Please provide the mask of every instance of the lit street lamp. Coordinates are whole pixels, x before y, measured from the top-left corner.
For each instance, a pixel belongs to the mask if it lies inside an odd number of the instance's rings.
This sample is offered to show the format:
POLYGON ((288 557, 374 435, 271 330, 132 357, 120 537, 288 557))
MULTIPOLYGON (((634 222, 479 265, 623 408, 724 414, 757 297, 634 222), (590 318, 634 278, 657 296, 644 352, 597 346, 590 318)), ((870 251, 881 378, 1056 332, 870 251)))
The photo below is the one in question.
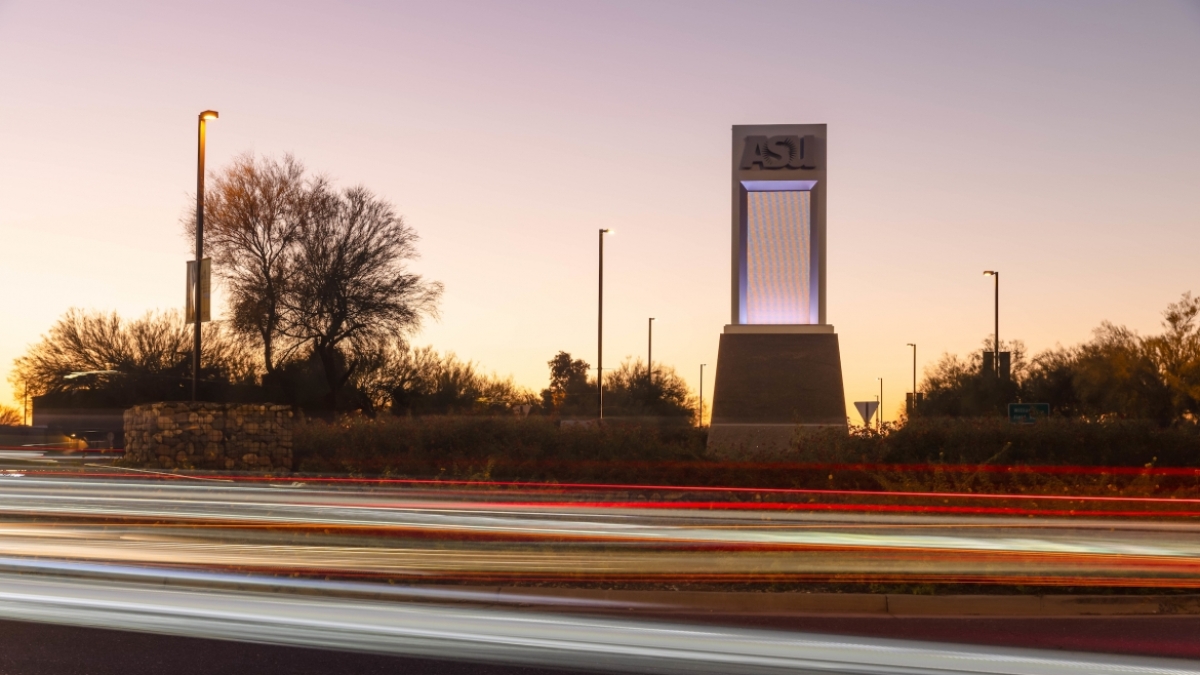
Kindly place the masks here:
POLYGON ((992 270, 982 272, 986 276, 992 276, 994 279, 994 314, 995 318, 994 339, 994 361, 993 365, 996 373, 998 376, 1000 372, 999 356, 1000 352, 1000 343, 998 331, 999 319, 999 308, 998 310, 999 294, 998 288, 999 280, 999 272, 992 270))
POLYGON ((196 227, 194 292, 194 331, 192 381, 192 402, 196 401, 201 359, 202 287, 203 229, 206 121, 219 118, 217 111, 207 110, 199 114, 198 131, 198 149, 196 227))
POLYGON ((598 308, 598 344, 597 367, 598 403, 598 418, 603 420, 603 370, 602 366, 603 342, 603 295, 604 285, 603 281, 604 263, 604 234, 615 234, 611 229, 601 228, 599 232, 599 285, 598 308))
POLYGON ((703 383, 703 375, 706 364, 700 364, 699 398, 699 415, 698 426, 703 429, 704 394, 703 383))

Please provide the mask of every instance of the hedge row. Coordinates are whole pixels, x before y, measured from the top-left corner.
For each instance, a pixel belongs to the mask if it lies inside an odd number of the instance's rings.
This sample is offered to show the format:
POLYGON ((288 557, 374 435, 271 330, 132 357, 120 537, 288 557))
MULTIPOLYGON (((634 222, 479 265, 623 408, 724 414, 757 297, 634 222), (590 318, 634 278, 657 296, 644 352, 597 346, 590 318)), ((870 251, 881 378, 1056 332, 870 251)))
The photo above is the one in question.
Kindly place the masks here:
POLYGON ((1069 490, 1074 486, 1089 493, 1114 494, 1138 483, 1137 492, 1182 488, 1190 493, 1200 475, 1149 480, 1139 472, 1144 467, 1200 467, 1200 435, 1195 427, 1160 428, 1148 423, 1124 421, 1093 423, 1049 419, 1026 427, 993 420, 921 420, 881 433, 865 430, 798 435, 793 448, 784 454, 713 457, 705 451, 706 433, 695 428, 667 429, 646 425, 565 426, 550 418, 433 417, 349 419, 333 423, 308 420, 295 429, 296 469, 306 473, 454 480, 776 488, 905 489, 948 489, 956 491, 1069 490), (1126 467, 1126 472, 1093 472, 1082 478, 1036 467, 1126 467), (1016 473, 1003 467, 1027 467, 1016 473))

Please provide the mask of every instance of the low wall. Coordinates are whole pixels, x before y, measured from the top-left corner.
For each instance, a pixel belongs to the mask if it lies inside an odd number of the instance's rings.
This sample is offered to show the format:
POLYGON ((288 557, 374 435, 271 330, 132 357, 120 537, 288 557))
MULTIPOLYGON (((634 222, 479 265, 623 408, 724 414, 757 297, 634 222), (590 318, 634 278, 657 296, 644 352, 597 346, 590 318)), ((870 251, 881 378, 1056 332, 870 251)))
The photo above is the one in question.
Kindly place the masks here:
POLYGON ((123 408, 53 408, 38 401, 36 396, 32 410, 32 425, 72 433, 87 431, 97 431, 118 433, 122 430, 123 408))
POLYGON ((654 428, 662 430, 673 430, 693 427, 693 419, 689 416, 684 415, 666 416, 633 416, 607 415, 601 421, 594 417, 562 417, 559 421, 559 427, 593 428, 597 426, 636 426, 654 428))
POLYGON ((129 408, 124 414, 125 451, 123 464, 167 468, 274 471, 292 469, 293 415, 290 406, 263 404, 227 404, 194 402, 162 402, 129 408))

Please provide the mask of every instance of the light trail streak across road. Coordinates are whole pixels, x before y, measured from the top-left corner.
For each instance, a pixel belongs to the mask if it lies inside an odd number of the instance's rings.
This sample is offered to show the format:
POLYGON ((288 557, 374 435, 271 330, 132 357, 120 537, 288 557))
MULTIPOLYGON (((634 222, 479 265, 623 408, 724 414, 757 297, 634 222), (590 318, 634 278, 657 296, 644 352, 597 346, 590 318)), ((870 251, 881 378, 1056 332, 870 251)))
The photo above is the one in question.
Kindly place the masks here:
POLYGON ((647 673, 721 673, 757 674, 850 672, 863 674, 982 673, 1000 675, 1200 675, 1200 667, 1182 661, 999 648, 979 648, 921 642, 829 636, 789 632, 571 616, 557 614, 308 596, 304 597, 215 589, 196 590, 111 582, 102 585, 78 580, 35 578, 0 573, 0 618, 209 638, 435 658, 568 669, 647 673))
POLYGON ((1200 588, 1200 522, 1189 517, 1137 520, 1088 517, 1018 518, 886 513, 844 514, 805 510, 693 508, 659 498, 640 503, 624 496, 531 493, 527 491, 341 487, 309 485, 30 476, 0 479, 0 556, 246 571, 258 573, 417 581, 610 583, 625 582, 897 581, 1200 588))
MULTIPOLYGON (((493 486, 449 486, 123 478, 32 470, 0 475, 0 619, 306 647, 564 669, 659 673, 857 672, 862 673, 1200 673, 1200 669, 1174 662, 823 635, 722 625, 715 615, 706 625, 679 623, 677 617, 695 617, 695 607, 666 593, 644 601, 574 593, 562 587, 824 581, 972 582, 1010 584, 1200 587, 1200 521, 1171 512, 1154 519, 1075 517, 1042 518, 818 511, 801 502, 793 508, 728 508, 708 497, 700 509, 693 491, 663 488, 646 491, 493 486)), ((1188 619, 1172 624, 1175 635, 1195 624, 1188 619)))

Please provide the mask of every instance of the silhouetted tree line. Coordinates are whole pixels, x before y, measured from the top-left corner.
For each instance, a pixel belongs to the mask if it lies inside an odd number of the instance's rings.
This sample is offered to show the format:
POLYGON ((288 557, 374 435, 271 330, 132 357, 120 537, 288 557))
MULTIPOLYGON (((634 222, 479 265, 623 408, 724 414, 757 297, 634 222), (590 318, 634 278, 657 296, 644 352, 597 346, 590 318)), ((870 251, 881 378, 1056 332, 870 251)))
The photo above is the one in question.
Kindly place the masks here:
MULTIPOLYGON (((442 286, 407 270, 407 262, 416 257, 417 234, 395 211, 393 205, 361 186, 337 189, 326 177, 310 175, 291 155, 277 161, 245 155, 211 176, 205 198, 205 249, 229 300, 231 320, 205 325, 200 394, 206 400, 268 399, 326 411, 371 406, 371 396, 356 384, 368 368, 419 328, 424 317, 435 316, 442 286)), ((133 401, 182 399, 189 393, 190 329, 174 314, 153 314, 131 321, 112 315, 71 311, 17 362, 12 379, 34 394, 82 405, 101 400, 120 406, 133 401)), ((190 241, 195 231, 195 212, 182 222, 190 241)))
MULTIPOLYGON (((401 415, 486 413, 504 411, 594 414, 596 397, 578 396, 588 385, 587 364, 561 353, 551 364, 553 395, 549 400, 454 355, 410 346, 408 339, 427 317, 436 316, 442 286, 407 270, 407 262, 417 257, 417 235, 388 202, 362 187, 336 189, 326 177, 310 175, 291 155, 278 160, 244 155, 210 177, 205 197, 205 248, 229 304, 229 319, 204 324, 199 395, 202 400, 288 403, 313 413, 360 410, 370 415, 386 410, 401 415)), ((16 361, 10 379, 20 393, 28 392, 50 407, 126 407, 144 402, 190 398, 193 329, 176 312, 150 313, 133 320, 115 314, 71 309, 16 361)), ((605 375, 610 409, 633 415, 686 415, 690 409, 687 388, 672 370, 659 367, 648 381, 640 364, 627 363, 605 375)), ((190 242, 195 236, 195 212, 182 222, 190 242)))
POLYGON ((518 406, 528 406, 527 413, 539 403, 533 392, 514 383, 512 379, 480 372, 478 365, 471 361, 464 361, 451 352, 440 354, 431 347, 409 348, 404 345, 396 345, 378 353, 375 361, 367 365, 355 380, 356 388, 370 399, 370 405, 377 410, 387 409, 398 415, 502 413, 515 411, 518 406))
POLYGON ((1164 425, 1180 422, 1197 423, 1200 419, 1200 299, 1186 292, 1178 302, 1170 304, 1163 314, 1163 333, 1144 337, 1127 328, 1106 322, 1094 331, 1092 340, 1074 347, 1057 347, 1028 358, 1022 342, 1003 343, 1003 348, 1012 352, 1012 378, 1004 379, 982 372, 982 352, 994 349, 992 340, 985 342, 984 349, 965 359, 947 354, 926 371, 922 388, 924 398, 919 415, 963 417, 1003 415, 1009 402, 1036 402, 1049 404, 1053 416, 1098 419, 1111 418, 1148 419, 1164 425))
MULTIPOLYGON (((180 400, 190 397, 192 330, 177 312, 150 313, 129 321, 113 313, 93 312, 71 309, 52 326, 49 332, 17 359, 9 378, 16 388, 54 407, 123 407, 147 401, 180 400)), ((239 338, 220 323, 210 323, 203 326, 205 349, 201 366, 202 392, 208 400, 252 400, 256 399, 254 355, 239 338)))
MULTIPOLYGON (((43 337, 15 361, 10 379, 50 407, 114 408, 161 400, 185 400, 190 397, 192 329, 177 312, 150 313, 129 321, 116 314, 72 309, 59 319, 43 337)), ((415 348, 392 341, 359 362, 339 394, 344 409, 364 411, 369 414, 389 410, 397 414, 441 414, 509 410, 515 405, 538 403, 535 394, 505 379, 479 372, 477 365, 451 354, 439 354, 429 347, 415 348)), ((277 363, 271 378, 266 376, 259 347, 225 322, 205 323, 200 395, 205 401, 286 401, 318 414, 325 409, 327 383, 320 360, 312 353, 277 363)), ((11 424, 20 417, 5 410, 0 422, 11 424)))
MULTIPOLYGON (((26 386, 43 406, 81 408, 118 408, 159 400, 185 400, 190 397, 192 329, 177 312, 152 312, 129 321, 116 314, 71 309, 16 361, 10 378, 22 391, 26 386)), ((549 362, 552 382, 539 396, 508 378, 482 372, 476 363, 426 347, 415 348, 395 340, 360 358, 339 394, 342 410, 360 410, 371 416, 384 411, 399 415, 523 413, 594 416, 597 408, 596 380, 588 377, 589 365, 562 352, 549 362)), ((270 378, 263 367, 261 347, 224 321, 205 323, 200 395, 204 400, 250 402, 261 401, 288 402, 314 413, 325 411, 326 387, 323 366, 314 354, 278 362, 270 378)), ((626 360, 619 368, 606 374, 606 412, 612 416, 648 416, 691 417, 696 405, 683 380, 670 367, 656 365, 653 381, 648 381, 643 362, 626 360)), ((17 411, 5 411, 0 423, 20 423, 17 411)))
MULTIPOLYGON (((671 366, 654 364, 652 375, 641 360, 627 359, 617 368, 604 373, 604 408, 606 417, 665 417, 690 418, 695 415, 697 405, 686 384, 671 366)), ((588 376, 592 368, 586 361, 575 359, 567 352, 561 351, 549 363, 551 374, 549 386, 541 392, 542 407, 545 412, 566 416, 593 417, 598 414, 599 396, 596 379, 588 376)))

